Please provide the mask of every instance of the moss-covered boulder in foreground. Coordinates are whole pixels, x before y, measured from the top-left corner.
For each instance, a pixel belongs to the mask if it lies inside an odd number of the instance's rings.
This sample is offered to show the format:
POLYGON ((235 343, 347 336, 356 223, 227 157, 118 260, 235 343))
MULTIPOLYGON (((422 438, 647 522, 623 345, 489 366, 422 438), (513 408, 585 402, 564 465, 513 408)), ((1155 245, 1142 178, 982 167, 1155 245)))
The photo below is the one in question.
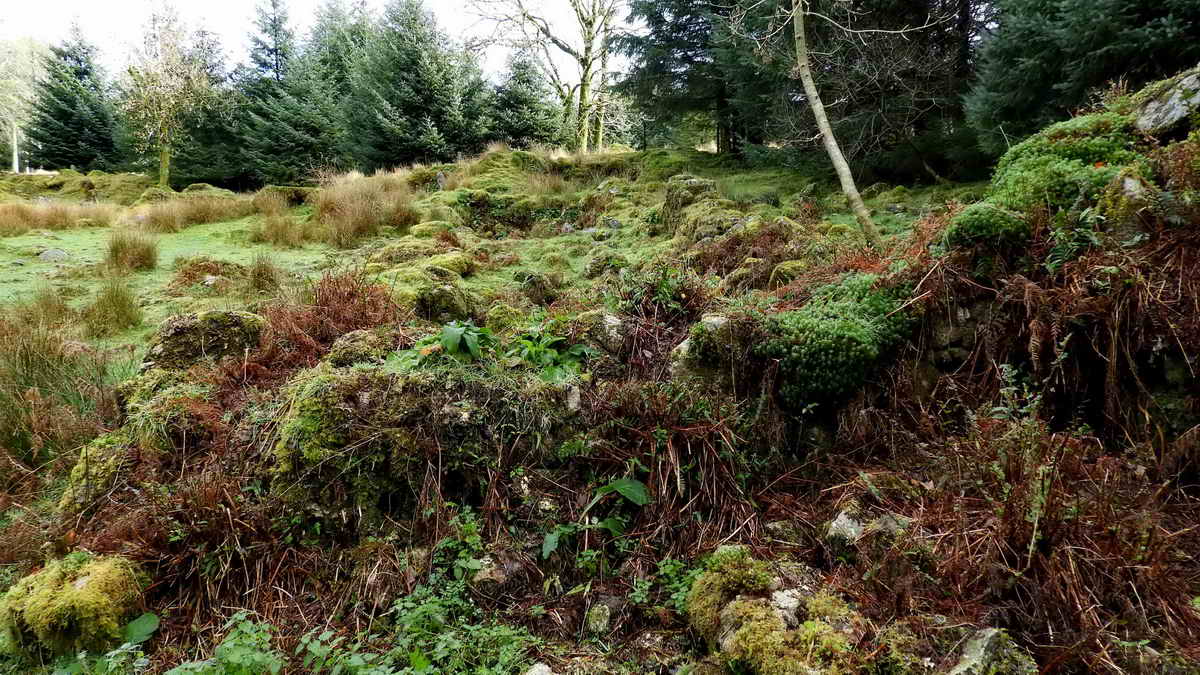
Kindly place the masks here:
POLYGON ((212 310, 204 312, 174 316, 165 320, 152 340, 143 364, 143 371, 153 368, 172 369, 185 369, 205 360, 214 360, 232 354, 239 354, 257 345, 265 324, 263 317, 248 312, 212 310))
POLYGON ((120 643, 124 625, 135 614, 146 579, 131 561, 117 556, 94 557, 85 553, 74 553, 51 562, 41 570, 17 582, 0 601, 0 628, 4 634, 3 647, 14 656, 35 661, 74 654, 84 650, 94 653, 103 653, 120 643))

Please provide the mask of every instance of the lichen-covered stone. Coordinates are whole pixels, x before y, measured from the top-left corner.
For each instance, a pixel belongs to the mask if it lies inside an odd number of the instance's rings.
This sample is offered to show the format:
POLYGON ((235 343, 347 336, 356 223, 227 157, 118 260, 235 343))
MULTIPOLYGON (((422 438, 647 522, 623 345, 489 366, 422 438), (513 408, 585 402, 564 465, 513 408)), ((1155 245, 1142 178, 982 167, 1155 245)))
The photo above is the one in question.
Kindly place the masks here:
POLYGON ((999 629, 990 628, 978 631, 967 643, 957 664, 949 671, 949 675, 1036 675, 1038 668, 1032 657, 1016 644, 1006 632, 999 629))
POLYGON ((1186 72, 1157 85, 1153 85, 1141 94, 1138 103, 1138 108, 1135 112, 1137 130, 1154 135, 1168 132, 1185 121, 1200 108, 1200 67, 1186 72))
POLYGON ((266 322, 264 318, 256 314, 238 311, 213 310, 204 312, 174 316, 165 320, 152 340, 142 366, 144 371, 152 368, 175 369, 185 369, 205 360, 214 360, 229 355, 239 355, 257 345, 266 322))
POLYGON ((178 194, 169 188, 155 187, 146 188, 134 204, 134 206, 139 206, 167 201, 176 197, 178 194))
POLYGON ((146 580, 134 564, 125 558, 115 556, 93 557, 85 553, 74 553, 48 564, 41 570, 17 582, 0 601, 0 626, 8 637, 3 642, 14 656, 31 661, 41 661, 85 651, 103 653, 120 643, 123 627, 136 610, 146 580))
POLYGON ((494 304, 488 309, 485 319, 485 326, 494 333, 500 335, 516 330, 520 330, 527 317, 526 312, 505 303, 499 302, 494 304))
POLYGON ((369 259, 372 263, 379 263, 400 264, 431 257, 437 254, 439 248, 437 244, 427 239, 407 239, 385 246, 372 254, 369 259))
POLYGON ((573 331, 581 336, 585 340, 599 347, 610 354, 620 354, 623 349, 627 336, 628 328, 623 320, 619 316, 603 310, 591 310, 580 314, 572 321, 573 331))

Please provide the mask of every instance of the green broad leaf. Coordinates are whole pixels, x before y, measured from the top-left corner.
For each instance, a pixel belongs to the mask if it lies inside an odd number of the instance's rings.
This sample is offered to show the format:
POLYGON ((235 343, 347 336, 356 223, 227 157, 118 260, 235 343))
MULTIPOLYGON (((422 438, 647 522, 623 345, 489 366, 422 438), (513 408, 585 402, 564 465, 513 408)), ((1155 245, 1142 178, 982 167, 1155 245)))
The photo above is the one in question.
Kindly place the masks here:
POLYGON ((607 531, 614 537, 621 537, 624 533, 624 524, 619 518, 611 517, 603 520, 596 524, 598 527, 607 531))
POLYGON ((542 555, 543 559, 547 559, 558 549, 562 532, 557 528, 546 534, 542 547, 542 555))
POLYGON ((481 354, 479 344, 479 334, 472 332, 467 332, 462 335, 462 340, 466 345, 472 357, 477 360, 481 358, 481 354))
POLYGON ((124 638, 126 642, 136 645, 144 643, 156 632, 160 625, 160 621, 156 614, 150 613, 144 613, 127 624, 124 631, 124 638))
POLYGON ((640 481, 630 478, 621 478, 611 482, 601 490, 601 492, 610 493, 615 491, 637 506, 644 506, 650 502, 650 497, 646 485, 640 481))
POLYGON ((409 654, 410 667, 417 672, 426 672, 432 667, 432 663, 429 658, 419 651, 414 651, 409 654))
POLYGON ((443 326, 441 341, 443 348, 449 353, 453 354, 459 351, 461 341, 466 331, 466 326, 455 323, 451 323, 443 326))

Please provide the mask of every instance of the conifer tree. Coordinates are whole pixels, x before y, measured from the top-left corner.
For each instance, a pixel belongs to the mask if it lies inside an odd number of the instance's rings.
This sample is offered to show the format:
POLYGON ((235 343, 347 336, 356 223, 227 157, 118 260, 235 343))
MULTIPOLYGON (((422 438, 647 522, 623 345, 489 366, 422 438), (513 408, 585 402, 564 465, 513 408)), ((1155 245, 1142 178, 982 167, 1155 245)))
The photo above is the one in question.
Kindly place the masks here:
POLYGON ((483 78, 471 56, 455 48, 419 0, 393 0, 385 8, 379 27, 368 41, 362 59, 357 61, 350 77, 351 96, 346 107, 351 152, 356 160, 369 169, 395 166, 416 161, 449 160, 459 154, 478 151, 489 133, 488 109, 483 78))
POLYGON ((1200 40, 1194 39, 1200 29, 1200 4, 1192 0, 999 0, 998 29, 982 43, 976 84, 966 99, 968 121, 978 130, 982 147, 994 155, 1002 154, 1009 145, 1086 103, 1090 92, 1120 77, 1133 89, 1196 64, 1200 59, 1200 40))
POLYGON ((278 83, 283 83, 296 52, 295 37, 289 26, 288 12, 284 0, 260 0, 256 8, 256 19, 254 24, 258 32, 251 35, 250 61, 253 67, 260 76, 278 83))
POLYGON ((495 136, 514 147, 523 148, 539 143, 551 144, 560 140, 562 135, 561 114, 558 105, 554 103, 555 96, 543 77, 535 58, 527 52, 517 52, 510 60, 507 73, 496 90, 495 103, 495 136))
POLYGON ((29 121, 26 126, 29 162, 33 165, 55 169, 73 167, 82 171, 100 168, 110 168, 117 163, 114 115, 106 94, 102 75, 95 61, 96 48, 85 40, 77 25, 63 44, 51 48, 51 54, 45 59, 45 75, 36 86, 29 121))

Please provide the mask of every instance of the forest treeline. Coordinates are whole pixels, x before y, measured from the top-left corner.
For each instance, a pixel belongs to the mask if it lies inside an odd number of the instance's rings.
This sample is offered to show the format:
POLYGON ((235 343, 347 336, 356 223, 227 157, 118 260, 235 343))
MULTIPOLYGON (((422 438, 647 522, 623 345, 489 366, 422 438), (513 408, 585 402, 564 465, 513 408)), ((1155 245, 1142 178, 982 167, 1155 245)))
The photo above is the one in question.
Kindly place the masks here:
MULTIPOLYGON (((297 34, 285 0, 259 1, 246 63, 229 64, 217 35, 187 28, 166 5, 148 20, 142 42, 122 72, 104 73, 89 37, 77 28, 67 40, 48 49, 11 43, 0 52, 0 109, 7 155, 23 168, 147 171, 178 187, 199 181, 242 190, 270 183, 303 183, 322 169, 367 171, 417 162, 446 161, 478 153, 492 141, 523 147, 539 144, 586 150, 609 145, 689 147, 708 143, 749 163, 791 166, 810 160, 819 135, 796 71, 790 1, 569 0, 577 26, 553 26, 527 0, 472 0, 471 5, 511 50, 505 71, 488 78, 480 64, 480 45, 457 41, 439 26, 423 0, 390 0, 376 13, 360 2, 327 0, 304 35, 297 34)), ((856 173, 870 179, 925 182, 979 178, 1005 149, 1047 123, 1085 106, 1105 87, 1137 87, 1200 61, 1200 3, 1195 0, 812 0, 807 4, 809 49, 834 129, 856 173)))

